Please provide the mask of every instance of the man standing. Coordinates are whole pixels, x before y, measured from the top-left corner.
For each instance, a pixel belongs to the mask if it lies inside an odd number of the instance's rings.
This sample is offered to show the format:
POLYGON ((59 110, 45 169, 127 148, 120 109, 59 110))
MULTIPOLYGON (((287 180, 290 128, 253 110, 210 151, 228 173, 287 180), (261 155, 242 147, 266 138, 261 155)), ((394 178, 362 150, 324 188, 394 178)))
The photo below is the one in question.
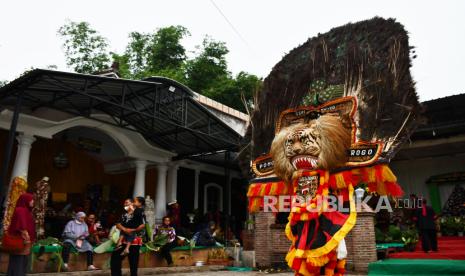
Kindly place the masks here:
POLYGON ((423 251, 427 253, 432 250, 436 252, 438 250, 437 245, 437 238, 435 221, 436 217, 434 210, 429 206, 427 206, 427 200, 422 198, 422 203, 416 211, 413 219, 416 221, 419 232, 422 242, 422 247, 423 251))
MULTIPOLYGON (((133 233, 137 233, 142 230, 145 226, 145 222, 141 212, 134 212, 134 208, 130 208, 133 204, 132 199, 125 199, 124 206, 126 213, 122 215, 120 222, 115 225, 120 231, 129 235, 133 233)), ((129 250, 128 256, 130 268, 130 276, 137 276, 138 272, 138 264, 139 260, 140 248, 142 244, 142 240, 138 235, 132 241, 129 250)), ((118 247, 112 252, 110 263, 112 276, 122 276, 122 271, 121 269, 122 265, 122 261, 126 254, 122 254, 126 246, 122 246, 118 247)))

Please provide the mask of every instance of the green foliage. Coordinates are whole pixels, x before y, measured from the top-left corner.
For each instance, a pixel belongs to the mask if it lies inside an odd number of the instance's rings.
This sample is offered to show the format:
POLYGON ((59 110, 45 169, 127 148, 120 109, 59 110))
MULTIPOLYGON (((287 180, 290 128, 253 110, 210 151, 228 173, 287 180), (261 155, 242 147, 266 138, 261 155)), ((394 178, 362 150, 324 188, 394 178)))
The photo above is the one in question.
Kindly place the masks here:
POLYGON ((397 242, 401 241, 402 237, 402 233, 399 227, 394 225, 389 225, 387 232, 384 232, 378 228, 375 228, 375 238, 376 242, 380 242, 381 243, 385 242, 388 243, 393 242, 397 242))
MULTIPOLYGON (((209 92, 205 92, 210 88, 213 88, 223 82, 228 81, 230 74, 227 69, 226 55, 229 51, 224 42, 215 41, 208 37, 206 37, 202 44, 201 50, 197 57, 187 62, 186 67, 186 72, 188 79, 187 85, 192 89, 208 96, 209 92)), ((224 82, 222 85, 227 86, 224 82)))
POLYGON ((91 28, 88 22, 69 22, 64 25, 58 30, 58 34, 64 39, 63 46, 68 66, 72 67, 74 71, 81 73, 93 73, 108 68, 109 59, 109 55, 107 50, 108 46, 106 39, 97 33, 97 31, 91 28))
POLYGON ((401 239, 404 244, 404 249, 408 251, 414 251, 415 247, 419 240, 419 236, 417 231, 415 228, 411 227, 411 228, 407 230, 402 232, 402 236, 401 239))
POLYGON ((386 238, 386 236, 377 226, 375 229, 375 239, 377 243, 381 243, 385 242, 386 238))
POLYGON ((405 245, 411 244, 415 244, 418 242, 419 238, 419 237, 418 233, 416 229, 412 227, 412 228, 402 232, 401 237, 401 239, 405 245))
POLYGON ((160 28, 155 33, 148 33, 130 32, 124 53, 107 53, 107 46, 106 39, 101 36, 85 22, 76 23, 71 21, 60 28, 59 33, 64 39, 64 48, 68 64, 77 72, 84 73, 91 73, 107 68, 110 58, 118 65, 120 77, 130 79, 142 79, 152 76, 163 76, 185 84, 193 90, 235 109, 245 112, 253 106, 253 95, 260 88, 262 81, 256 76, 242 71, 234 77, 229 73, 226 57, 229 51, 225 43, 208 37, 204 38, 201 46, 197 46, 196 55, 189 60, 186 55, 186 50, 181 43, 182 39, 191 34, 184 26, 172 26, 160 28))
POLYGON ((9 82, 5 80, 1 81, 0 79, 0 87, 6 86, 5 85, 9 82))
POLYGON ((402 233, 399 227, 394 225, 389 225, 388 232, 389 237, 393 240, 391 241, 400 241, 402 236, 402 233))
POLYGON ((186 51, 180 42, 183 38, 189 34, 186 28, 181 26, 168 26, 170 27, 161 28, 152 34, 147 33, 131 32, 129 35, 129 41, 124 54, 122 55, 123 59, 118 60, 119 64, 128 67, 130 74, 126 76, 133 79, 141 79, 155 75, 173 78, 181 81, 185 80, 183 69, 184 63, 186 60, 186 51))
POLYGON ((150 71, 156 72, 165 69, 177 69, 181 67, 186 58, 185 49, 180 42, 182 38, 189 34, 188 30, 182 26, 171 26, 164 28, 160 28, 151 38, 148 49, 149 57, 147 61, 150 71))
POLYGON ((464 232, 465 225, 465 221, 463 218, 459 217, 450 216, 448 217, 442 217, 440 221, 440 224, 441 232, 447 235, 455 235, 459 232, 464 232))

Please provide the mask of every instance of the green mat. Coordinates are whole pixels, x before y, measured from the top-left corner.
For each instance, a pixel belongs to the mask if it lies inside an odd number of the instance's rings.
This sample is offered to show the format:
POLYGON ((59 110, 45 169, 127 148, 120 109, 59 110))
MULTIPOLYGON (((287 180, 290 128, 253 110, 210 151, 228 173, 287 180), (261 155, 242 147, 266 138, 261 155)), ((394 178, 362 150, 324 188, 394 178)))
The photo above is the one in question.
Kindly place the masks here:
MULTIPOLYGON (((48 253, 61 252, 62 248, 61 246, 52 246, 46 245, 48 246, 44 246, 44 253, 48 253)), ((208 246, 210 247, 204 246, 196 246, 192 249, 195 250, 211 248, 221 248, 221 246, 208 246)), ((175 251, 182 250, 186 250, 184 251, 190 250, 190 246, 178 246, 171 250, 175 251)), ((40 246, 36 245, 32 247, 32 252, 34 253, 38 253, 39 251, 40 246)), ((144 253, 148 251, 145 246, 141 246, 141 252, 144 253)), ((109 253, 113 251, 113 247, 112 245, 109 249, 104 251, 109 253)), ((74 253, 77 252, 73 247, 70 251, 74 253)))
POLYGON ((425 259, 387 259, 374 262, 369 264, 368 275, 373 276, 405 275, 423 275, 428 276, 439 275, 443 276, 454 275, 465 275, 465 261, 457 260, 447 260, 425 259))
POLYGON ((403 248, 404 246, 404 244, 402 243, 378 243, 376 244, 376 248, 377 250, 381 249, 396 248, 403 248))

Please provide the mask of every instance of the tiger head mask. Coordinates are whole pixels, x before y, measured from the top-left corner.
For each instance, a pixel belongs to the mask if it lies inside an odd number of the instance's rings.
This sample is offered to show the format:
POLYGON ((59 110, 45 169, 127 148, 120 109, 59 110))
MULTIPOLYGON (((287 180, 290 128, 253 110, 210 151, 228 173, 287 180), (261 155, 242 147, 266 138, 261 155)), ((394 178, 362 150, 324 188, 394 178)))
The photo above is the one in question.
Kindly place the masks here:
POLYGON ((325 114, 308 122, 301 122, 281 129, 274 139, 271 146, 271 153, 274 163, 274 171, 276 175, 286 181, 290 181, 294 172, 298 170, 312 170, 319 169, 330 170, 344 165, 348 159, 347 153, 350 147, 351 143, 350 129, 344 126, 339 116, 332 114, 325 114))

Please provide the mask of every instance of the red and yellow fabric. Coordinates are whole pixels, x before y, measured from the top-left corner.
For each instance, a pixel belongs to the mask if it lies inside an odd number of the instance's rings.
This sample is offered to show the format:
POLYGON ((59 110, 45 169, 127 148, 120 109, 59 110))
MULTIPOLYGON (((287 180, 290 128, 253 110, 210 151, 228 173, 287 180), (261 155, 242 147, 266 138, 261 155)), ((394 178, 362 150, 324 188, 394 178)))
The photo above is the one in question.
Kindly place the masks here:
MULTIPOLYGON (((292 241, 292 245, 286 257, 286 261, 291 268, 302 275, 320 275, 315 273, 313 267, 320 267, 324 266, 330 262, 336 253, 336 250, 339 243, 349 232, 355 224, 356 220, 356 215, 355 202, 353 198, 353 187, 349 183, 348 191, 350 207, 350 211, 347 216, 336 211, 325 212, 325 210, 319 210, 320 215, 315 217, 311 214, 311 219, 305 222, 302 219, 303 213, 297 213, 291 212, 289 218, 289 222, 286 227, 286 236, 292 241), (334 225, 340 225, 340 228, 335 233, 331 233, 325 229, 320 224, 322 219, 329 221, 334 225), (316 236, 318 230, 323 237, 322 246, 315 248, 310 248, 316 236), (294 234, 292 228, 298 223, 304 223, 303 230, 296 235, 294 234), (313 226, 314 228, 313 232, 309 229, 313 226)), ((322 183, 320 178, 320 186, 324 186, 328 184, 322 183)))
POLYGON ((248 208, 250 212, 255 212, 260 211, 263 207, 263 198, 266 196, 271 196, 288 195, 292 194, 292 189, 291 191, 290 186, 283 181, 272 181, 268 182, 265 180, 264 182, 260 182, 252 183, 249 187, 247 195, 249 199, 249 208, 248 208))
MULTIPOLYGON (((376 193, 380 195, 390 195, 396 197, 402 196, 403 192, 402 189, 397 182, 397 179, 387 164, 379 164, 369 167, 358 168, 332 173, 325 173, 325 177, 328 178, 328 188, 341 194, 347 196, 347 188, 349 184, 355 187, 364 182, 367 186, 367 191, 371 193, 376 193)), ((250 184, 247 195, 249 199, 249 212, 258 212, 263 206, 263 196, 295 195, 295 191, 288 184, 275 178, 274 181, 267 181, 265 179, 261 181, 259 180, 250 184)))
POLYGON ((26 178, 21 176, 16 176, 18 177, 14 177, 12 181, 10 190, 7 198, 6 205, 6 209, 4 214, 3 223, 3 229, 8 229, 9 226, 15 209, 18 198, 24 193, 26 192, 28 186, 26 178))

